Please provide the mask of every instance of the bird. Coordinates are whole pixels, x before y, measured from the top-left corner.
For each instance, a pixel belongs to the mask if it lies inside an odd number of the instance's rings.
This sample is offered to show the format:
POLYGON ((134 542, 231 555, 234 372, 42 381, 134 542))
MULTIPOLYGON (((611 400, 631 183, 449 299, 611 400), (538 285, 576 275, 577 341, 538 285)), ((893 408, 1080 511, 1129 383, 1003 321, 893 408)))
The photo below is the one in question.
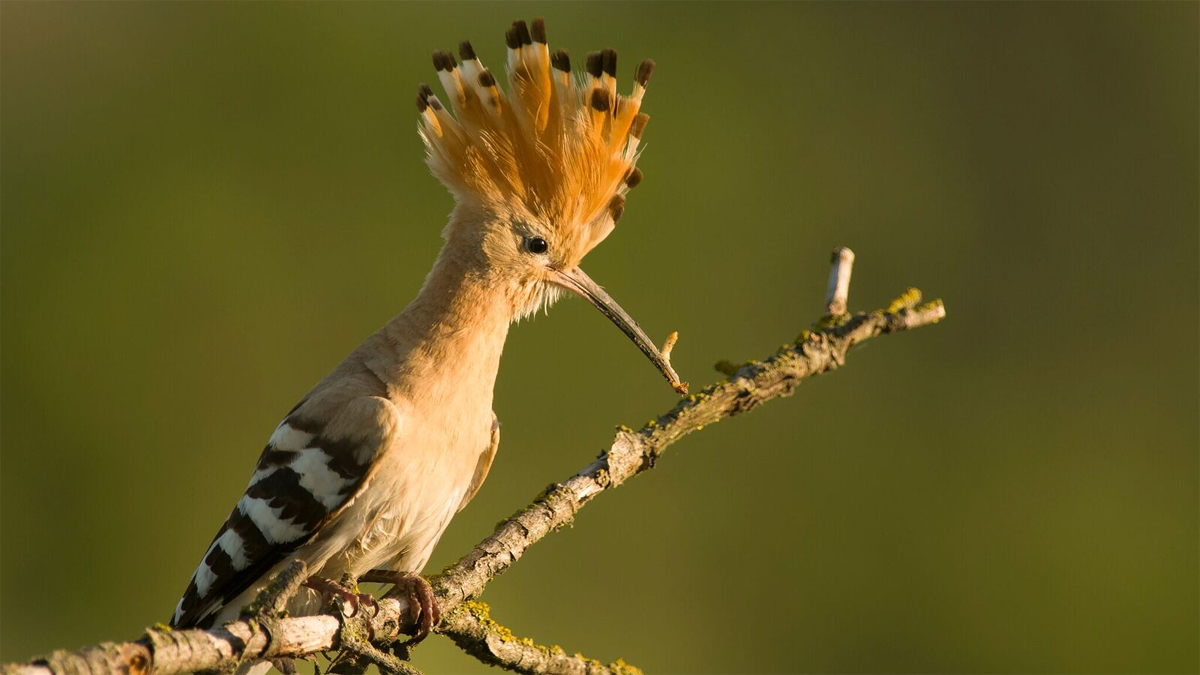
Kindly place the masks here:
POLYGON ((202 556, 168 624, 175 628, 207 628, 236 619, 273 576, 293 560, 303 560, 312 576, 287 609, 293 616, 319 612, 334 595, 369 601, 334 581, 345 578, 393 585, 389 593, 405 593, 420 617, 412 641, 420 641, 437 623, 438 611, 428 582, 419 576, 448 523, 479 492, 497 453, 500 425, 493 411, 494 385, 510 325, 571 294, 583 297, 628 336, 679 394, 688 391, 668 360, 675 333, 659 348, 619 305, 579 267, 581 260, 613 231, 625 210, 626 194, 644 179, 636 165, 649 118, 640 108, 655 64, 649 59, 636 66, 630 94, 617 93, 617 54, 611 48, 587 54, 583 73, 572 74, 569 52, 549 49, 544 20, 515 21, 506 32, 507 92, 466 41, 460 45, 458 60, 449 51, 434 51, 433 63, 448 106, 424 83, 417 91, 418 130, 430 172, 453 194, 454 206, 442 233, 444 243, 415 298, 322 379, 282 418, 259 456, 246 489, 202 556))

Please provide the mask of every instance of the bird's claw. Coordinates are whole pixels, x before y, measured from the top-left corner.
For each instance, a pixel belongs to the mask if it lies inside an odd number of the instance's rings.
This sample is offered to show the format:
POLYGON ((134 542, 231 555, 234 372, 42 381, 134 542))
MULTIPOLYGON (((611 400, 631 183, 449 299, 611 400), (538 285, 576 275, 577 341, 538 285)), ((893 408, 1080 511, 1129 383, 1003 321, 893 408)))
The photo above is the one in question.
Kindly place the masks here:
POLYGON ((403 597, 407 599, 416 619, 416 625, 412 634, 412 638, 405 643, 405 647, 415 646, 425 639, 440 621, 440 610, 429 582, 418 574, 410 572, 400 572, 385 570, 372 570, 360 577, 360 581, 383 583, 394 585, 383 597, 403 597))
POLYGON ((366 593, 361 593, 357 595, 361 606, 365 606, 371 609, 372 611, 371 617, 372 619, 378 615, 380 611, 380 607, 377 600, 373 595, 366 593))
POLYGON ((377 615, 379 610, 378 602, 370 593, 356 593, 336 582, 322 577, 313 576, 306 580, 304 585, 322 594, 323 603, 327 604, 334 597, 340 598, 344 606, 348 606, 351 610, 348 614, 343 611, 343 615, 347 618, 352 618, 358 615, 362 605, 373 609, 372 617, 377 615))

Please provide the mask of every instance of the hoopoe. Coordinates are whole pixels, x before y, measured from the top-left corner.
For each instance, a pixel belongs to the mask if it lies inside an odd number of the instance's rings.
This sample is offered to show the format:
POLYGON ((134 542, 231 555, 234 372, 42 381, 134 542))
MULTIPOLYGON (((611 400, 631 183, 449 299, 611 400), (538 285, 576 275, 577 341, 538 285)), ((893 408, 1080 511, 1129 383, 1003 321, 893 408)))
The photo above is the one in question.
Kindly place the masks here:
POLYGON ((425 84, 418 89, 419 132, 431 172, 452 192, 456 203, 443 232, 444 245, 416 298, 315 386, 280 422, 261 454, 245 492, 206 551, 174 613, 172 627, 206 627, 235 619, 273 574, 293 559, 302 559, 314 575, 289 609, 292 614, 313 613, 330 593, 351 594, 330 581, 344 577, 395 584, 391 592, 407 593, 421 615, 415 641, 425 636, 439 618, 428 584, 418 576, 451 518, 476 496, 499 447, 499 425, 492 410, 493 388, 510 323, 554 303, 564 289, 584 297, 629 336, 678 392, 687 392, 668 360, 671 338, 661 352, 622 308, 578 267, 583 257, 611 233, 624 210, 627 191, 643 179, 636 165, 648 117, 639 109, 655 63, 640 63, 630 95, 617 94, 617 54, 610 49, 587 55, 585 73, 573 78, 567 51, 549 51, 543 20, 514 22, 507 32, 507 94, 467 41, 460 44, 460 63, 447 51, 434 52, 433 61, 449 107, 425 84))

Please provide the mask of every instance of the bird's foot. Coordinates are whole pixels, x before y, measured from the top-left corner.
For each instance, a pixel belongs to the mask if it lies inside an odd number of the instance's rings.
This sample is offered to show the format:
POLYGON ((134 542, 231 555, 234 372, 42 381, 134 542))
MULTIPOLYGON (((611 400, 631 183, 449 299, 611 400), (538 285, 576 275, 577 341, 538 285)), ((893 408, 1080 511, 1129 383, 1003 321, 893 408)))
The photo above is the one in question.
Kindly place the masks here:
POLYGON ((427 637, 440 620, 440 610, 429 582, 418 574, 410 572, 402 572, 387 570, 370 570, 358 579, 365 582, 392 584, 393 588, 388 591, 384 597, 403 597, 407 599, 417 619, 416 628, 406 646, 415 646, 427 637))
POLYGON ((327 604, 334 596, 341 599, 344 606, 350 607, 350 612, 347 617, 353 617, 357 615, 361 607, 365 606, 373 609, 374 613, 378 613, 378 604, 375 598, 369 593, 357 593, 338 583, 326 578, 315 576, 310 576, 303 585, 322 594, 323 602, 327 604))

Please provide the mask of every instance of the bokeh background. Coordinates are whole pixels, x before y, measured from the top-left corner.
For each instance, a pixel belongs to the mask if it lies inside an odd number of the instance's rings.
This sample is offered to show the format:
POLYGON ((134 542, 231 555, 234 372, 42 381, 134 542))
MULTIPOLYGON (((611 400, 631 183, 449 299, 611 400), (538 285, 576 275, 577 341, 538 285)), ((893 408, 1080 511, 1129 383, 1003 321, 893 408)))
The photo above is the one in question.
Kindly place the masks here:
MULTIPOLYGON (((619 50, 625 88, 636 61, 652 55, 660 65, 644 107, 652 116, 639 186, 616 233, 589 258, 589 269, 654 336, 680 330, 674 363, 695 386, 716 378, 712 362, 763 357, 819 314, 831 247, 847 244, 859 254, 851 305, 873 310, 911 284, 946 300, 950 318, 939 326, 870 343, 842 371, 804 385, 795 396, 687 438, 655 470, 587 507, 573 527, 544 540, 485 593, 496 617, 519 633, 608 661, 620 656, 653 672, 1196 672, 1198 660, 1198 307, 1198 5, 1194 3, 434 4, 19 3, 0 2, 3 415, 0 659, 24 659, 49 649, 137 636, 145 624, 165 620, 277 421, 331 366, 413 297, 437 250, 450 199, 424 169, 412 100, 418 81, 436 82, 428 54, 470 38, 486 63, 503 63, 503 32, 514 17, 546 16, 552 47, 619 50)), ((569 476, 609 443, 614 424, 638 425, 674 404, 668 387, 614 328, 581 301, 569 301, 512 332, 495 394, 505 439, 487 486, 448 531, 430 567, 440 569, 549 483, 569 476)), ((415 663, 431 673, 487 671, 437 637, 420 648, 415 663)))

